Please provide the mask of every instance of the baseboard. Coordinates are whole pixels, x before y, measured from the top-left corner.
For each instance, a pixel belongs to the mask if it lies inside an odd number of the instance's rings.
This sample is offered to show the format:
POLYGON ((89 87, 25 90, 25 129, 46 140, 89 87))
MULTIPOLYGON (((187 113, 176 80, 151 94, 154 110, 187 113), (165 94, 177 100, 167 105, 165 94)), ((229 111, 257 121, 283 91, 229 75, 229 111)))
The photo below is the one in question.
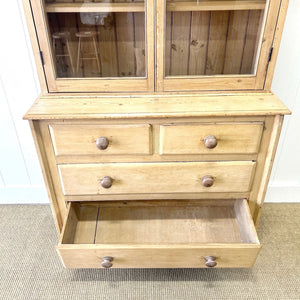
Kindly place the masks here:
POLYGON ((0 187, 0 204, 36 204, 49 203, 49 202, 45 188, 42 186, 15 186, 11 187, 0 187))
POLYGON ((272 203, 280 203, 284 202, 289 203, 293 202, 294 203, 300 203, 300 186, 288 186, 270 185, 268 188, 266 195, 265 202, 272 203))

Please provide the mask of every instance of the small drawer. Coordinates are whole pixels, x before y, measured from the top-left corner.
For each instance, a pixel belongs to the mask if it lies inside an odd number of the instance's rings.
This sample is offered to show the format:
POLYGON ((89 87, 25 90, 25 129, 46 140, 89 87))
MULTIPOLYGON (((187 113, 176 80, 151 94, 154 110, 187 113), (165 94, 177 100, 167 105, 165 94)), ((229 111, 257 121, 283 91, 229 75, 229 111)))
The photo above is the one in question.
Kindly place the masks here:
POLYGON ((251 161, 230 161, 228 162, 185 162, 151 163, 113 163, 91 164, 63 164, 58 166, 60 173, 64 195, 96 195, 123 194, 166 193, 196 193, 207 192, 211 193, 222 192, 246 192, 250 191, 254 171, 256 163, 251 161))
POLYGON ((55 154, 56 156, 73 155, 148 155, 152 153, 152 136, 151 125, 147 124, 139 125, 75 125, 51 124, 49 127, 55 154))
POLYGON ((258 123, 247 123, 203 124, 163 125, 160 126, 160 155, 181 154, 258 154, 263 128, 263 122, 258 123))
POLYGON ((57 249, 65 267, 70 268, 202 268, 213 267, 222 268, 237 267, 235 268, 250 267, 254 264, 261 247, 249 212, 249 208, 246 200, 220 200, 216 202, 208 201, 163 201, 137 202, 133 201, 123 202, 98 202, 93 204, 75 203, 70 203, 68 213, 57 249))

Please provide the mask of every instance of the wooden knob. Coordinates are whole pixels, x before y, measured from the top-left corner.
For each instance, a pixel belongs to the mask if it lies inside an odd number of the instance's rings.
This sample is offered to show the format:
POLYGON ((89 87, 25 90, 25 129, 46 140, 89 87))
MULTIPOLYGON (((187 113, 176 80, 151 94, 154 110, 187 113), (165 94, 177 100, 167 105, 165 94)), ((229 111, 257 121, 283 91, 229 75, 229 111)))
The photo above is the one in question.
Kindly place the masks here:
POLYGON ((98 149, 103 150, 107 149, 107 148, 109 144, 109 140, 105 137, 98 137, 96 141, 96 145, 98 149))
POLYGON ((213 185, 214 181, 213 177, 210 175, 204 175, 206 176, 202 177, 202 185, 205 187, 211 187, 213 185))
POLYGON ((106 189, 111 187, 113 183, 113 179, 111 177, 107 176, 106 176, 102 178, 101 181, 101 185, 103 188, 107 188, 106 189))
POLYGON ((217 143, 217 139, 216 137, 212 135, 209 135, 204 138, 204 143, 207 148, 212 149, 216 147, 218 142, 217 143))
POLYGON ((105 257, 103 257, 102 260, 101 266, 105 268, 111 268, 113 264, 112 265, 113 257, 107 256, 105 257))
POLYGON ((215 260, 216 260, 216 257, 214 256, 206 256, 205 258, 206 262, 205 265, 210 268, 215 267, 217 264, 215 260))

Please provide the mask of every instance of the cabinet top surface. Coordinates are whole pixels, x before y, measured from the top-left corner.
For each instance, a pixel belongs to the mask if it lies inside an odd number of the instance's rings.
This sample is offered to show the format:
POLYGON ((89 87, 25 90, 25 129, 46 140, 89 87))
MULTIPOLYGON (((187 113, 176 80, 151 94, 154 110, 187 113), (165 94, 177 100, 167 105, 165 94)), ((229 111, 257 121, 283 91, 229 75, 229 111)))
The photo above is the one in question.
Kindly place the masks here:
POLYGON ((179 117, 247 116, 270 115, 283 115, 292 113, 273 93, 242 93, 244 94, 192 95, 165 95, 113 96, 99 96, 92 95, 88 96, 68 95, 52 95, 40 96, 25 115, 24 119, 34 120, 45 119, 83 119, 142 118, 179 117))

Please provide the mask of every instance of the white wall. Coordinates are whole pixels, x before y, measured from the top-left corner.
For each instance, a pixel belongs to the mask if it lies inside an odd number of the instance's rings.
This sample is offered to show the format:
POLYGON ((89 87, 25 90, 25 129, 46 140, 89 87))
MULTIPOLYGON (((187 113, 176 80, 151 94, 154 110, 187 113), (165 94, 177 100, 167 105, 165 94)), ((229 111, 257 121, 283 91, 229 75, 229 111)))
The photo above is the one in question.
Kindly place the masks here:
POLYGON ((29 203, 48 202, 34 146, 29 127, 27 122, 22 120, 22 117, 40 92, 36 69, 33 58, 29 37, 23 12, 23 8, 21 0, 12 0, 0 4, 0 70, 0 203, 29 203))
MULTIPOLYGON (((0 57, 0 203, 44 203, 48 202, 41 173, 28 124, 22 117, 38 95, 40 91, 35 64, 33 58, 29 37, 23 12, 21 0, 5 1, 5 9, 0 9, 0 34, 1 38, 0 57)), ((293 111, 293 115, 286 117, 266 199, 269 202, 300 202, 300 79, 300 0, 290 0, 288 12, 272 88, 276 95, 293 111)))

